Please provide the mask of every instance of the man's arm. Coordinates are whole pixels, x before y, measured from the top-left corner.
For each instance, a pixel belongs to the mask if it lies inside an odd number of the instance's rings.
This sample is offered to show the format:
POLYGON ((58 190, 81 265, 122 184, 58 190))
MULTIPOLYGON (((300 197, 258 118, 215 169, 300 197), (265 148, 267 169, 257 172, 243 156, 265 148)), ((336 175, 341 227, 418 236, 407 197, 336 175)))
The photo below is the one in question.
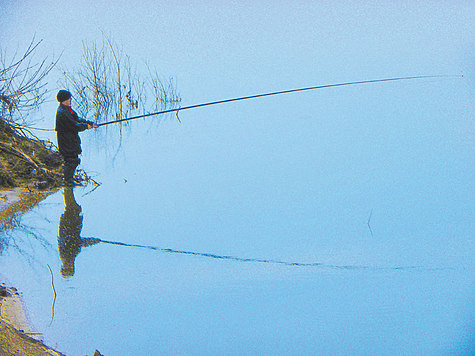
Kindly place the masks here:
POLYGON ((87 124, 89 126, 86 129, 86 130, 94 128, 96 128, 98 127, 97 124, 92 121, 86 120, 78 117, 78 122, 83 124, 87 124))
POLYGON ((85 122, 76 120, 75 119, 72 115, 63 111, 64 112, 58 112, 57 115, 58 115, 57 119, 62 127, 68 131, 75 131, 80 132, 85 130, 88 129, 89 124, 85 122))

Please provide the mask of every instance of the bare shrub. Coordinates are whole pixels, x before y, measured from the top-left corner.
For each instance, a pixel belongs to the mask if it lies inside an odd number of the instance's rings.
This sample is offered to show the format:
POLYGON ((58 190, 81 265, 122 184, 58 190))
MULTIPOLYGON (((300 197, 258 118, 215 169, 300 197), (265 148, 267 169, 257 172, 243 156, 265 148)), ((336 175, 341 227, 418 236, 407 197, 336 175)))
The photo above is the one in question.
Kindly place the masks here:
POLYGON ((100 45, 95 42, 83 42, 83 52, 80 65, 73 69, 66 69, 62 71, 63 76, 59 83, 62 87, 69 88, 73 93, 73 101, 78 114, 83 117, 92 117, 98 123, 114 120, 120 120, 131 116, 149 113, 173 106, 181 101, 173 79, 163 81, 158 75, 157 71, 151 69, 147 64, 144 76, 132 62, 129 55, 109 38, 105 37, 100 45))
POLYGON ((46 58, 40 59, 36 59, 35 52, 42 41, 38 41, 33 37, 26 50, 18 55, 18 50, 9 59, 5 49, 0 48, 0 116, 5 120, 21 126, 26 124, 31 112, 38 109, 39 105, 44 102, 45 97, 48 92, 46 88, 47 83, 45 79, 48 74, 57 64, 57 60, 50 61, 46 58))
POLYGON ((38 109, 48 94, 46 78, 58 61, 49 62, 47 58, 37 59, 35 52, 42 41, 37 41, 33 38, 25 51, 19 55, 17 50, 12 56, 7 56, 6 49, 0 49, 0 187, 6 187, 25 186, 33 182, 40 183, 44 186, 58 186, 61 181, 60 167, 61 161, 60 155, 54 150, 51 142, 41 140, 31 133, 29 125, 32 120, 30 114, 38 109))

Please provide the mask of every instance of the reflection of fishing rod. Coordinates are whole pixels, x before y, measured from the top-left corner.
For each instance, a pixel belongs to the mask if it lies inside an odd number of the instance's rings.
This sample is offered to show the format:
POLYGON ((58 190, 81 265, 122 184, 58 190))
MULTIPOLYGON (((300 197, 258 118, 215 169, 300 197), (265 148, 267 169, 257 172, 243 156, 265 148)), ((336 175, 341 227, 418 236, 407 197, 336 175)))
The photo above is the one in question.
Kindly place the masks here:
POLYGON ((365 84, 382 82, 406 80, 416 79, 431 78, 456 77, 464 77, 461 75, 435 75, 431 76, 420 76, 402 77, 381 79, 361 81, 341 83, 324 85, 295 89, 286 90, 274 92, 241 97, 230 99, 216 101, 193 105, 180 108, 170 109, 162 111, 116 120, 98 124, 99 128, 101 126, 128 121, 141 118, 168 113, 175 112, 177 113, 177 119, 180 121, 178 117, 178 112, 184 110, 225 103, 250 99, 268 96, 291 93, 296 92, 335 87, 344 86, 365 84))
POLYGON ((320 263, 309 263, 289 262, 274 260, 263 259, 245 258, 223 255, 219 255, 208 253, 197 252, 191 251, 177 250, 166 248, 161 248, 153 246, 141 245, 133 244, 129 244, 121 242, 109 241, 96 238, 87 238, 93 240, 97 243, 99 242, 112 245, 128 247, 132 247, 148 249, 163 252, 177 254, 189 255, 205 257, 217 259, 232 260, 242 262, 250 262, 267 263, 280 264, 292 266, 320 266, 320 263))
POLYGON ((87 238, 84 240, 91 240, 94 244, 98 243, 102 243, 119 246, 141 248, 148 249, 161 252, 177 254, 203 257, 222 260, 230 260, 240 262, 242 262, 276 264, 298 267, 315 267, 346 270, 417 270, 426 269, 420 266, 405 266, 385 267, 358 265, 333 265, 320 263, 316 262, 312 263, 292 262, 269 259, 245 258, 226 255, 219 255, 208 253, 197 252, 191 251, 177 250, 152 246, 133 244, 129 244, 121 242, 109 241, 96 238, 87 238))

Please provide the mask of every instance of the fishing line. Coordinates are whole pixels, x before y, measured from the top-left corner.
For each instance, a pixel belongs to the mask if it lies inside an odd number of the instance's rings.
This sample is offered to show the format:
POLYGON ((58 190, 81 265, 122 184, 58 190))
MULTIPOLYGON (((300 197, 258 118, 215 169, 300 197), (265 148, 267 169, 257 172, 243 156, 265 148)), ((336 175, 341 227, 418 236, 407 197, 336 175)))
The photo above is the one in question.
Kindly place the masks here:
POLYGON ((151 116, 175 112, 179 121, 178 114, 179 111, 187 110, 202 107, 238 101, 276 95, 305 91, 328 88, 355 85, 395 81, 420 79, 437 78, 463 77, 463 75, 432 75, 428 76, 419 76, 401 77, 380 79, 360 81, 340 83, 315 86, 295 89, 285 90, 267 93, 253 95, 204 103, 192 105, 184 107, 160 111, 117 120, 107 122, 98 124, 99 127, 111 124, 129 121, 141 118, 145 118, 151 116))

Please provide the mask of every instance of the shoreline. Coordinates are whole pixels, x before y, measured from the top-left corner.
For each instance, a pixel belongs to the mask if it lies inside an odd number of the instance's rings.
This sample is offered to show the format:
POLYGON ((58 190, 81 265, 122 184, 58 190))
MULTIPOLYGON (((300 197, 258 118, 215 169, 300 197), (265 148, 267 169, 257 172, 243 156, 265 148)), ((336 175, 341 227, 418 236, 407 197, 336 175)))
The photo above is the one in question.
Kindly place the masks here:
POLYGON ((25 188, 13 188, 9 189, 1 189, 0 192, 0 213, 7 208, 12 205, 19 201, 21 198, 21 194, 22 194, 27 191, 25 188))
MULTIPOLYGON (((0 286, 0 355, 17 355, 40 356, 46 355, 53 356, 63 356, 65 355, 47 346, 42 342, 41 333, 36 333, 29 323, 28 314, 20 294, 16 288, 12 287, 7 287, 3 282, 0 286)), ((33 191, 25 188, 0 189, 0 230, 5 230, 16 227, 14 223, 16 214, 22 214, 27 212, 48 196, 57 190, 41 191, 33 191)), ((0 254, 3 249, 0 240, 0 254)))
POLYGON ((28 320, 27 313, 20 294, 14 287, 6 287, 3 283, 0 287, 0 355, 17 355, 40 356, 65 356, 65 355, 49 347, 43 343, 41 336, 43 334, 34 332, 31 327, 28 320))
POLYGON ((27 188, 12 188, 10 189, 0 189, 0 231, 14 227, 14 223, 15 217, 19 214, 23 214, 29 211, 47 197, 52 194, 58 191, 61 188, 57 188, 46 190, 34 190, 27 188))

